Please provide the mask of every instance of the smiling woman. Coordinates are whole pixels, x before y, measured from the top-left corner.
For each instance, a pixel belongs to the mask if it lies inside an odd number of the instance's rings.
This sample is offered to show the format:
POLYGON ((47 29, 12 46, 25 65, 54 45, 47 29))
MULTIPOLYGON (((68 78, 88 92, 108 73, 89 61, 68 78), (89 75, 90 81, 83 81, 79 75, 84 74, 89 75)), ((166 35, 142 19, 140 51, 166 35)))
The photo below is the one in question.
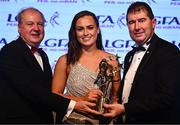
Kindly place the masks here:
POLYGON ((97 28, 97 25, 96 27, 95 22, 91 16, 83 16, 85 17, 81 17, 78 21, 77 19, 76 25, 75 32, 76 30, 77 39, 81 45, 82 46, 92 46, 93 43, 96 47, 96 44, 94 44, 94 41, 96 41, 98 33, 99 33, 99 28, 97 28))
MULTIPOLYGON (((115 55, 105 52, 102 45, 101 31, 100 30, 98 21, 96 17, 92 12, 88 11, 82 11, 77 13, 73 19, 69 32, 68 53, 60 57, 57 62, 55 68, 54 72, 54 76, 52 84, 52 92, 59 94, 63 94, 66 86, 67 91, 64 96, 71 99, 78 101, 80 100, 84 100, 92 102, 96 102, 100 96, 104 94, 98 89, 94 83, 98 75, 99 69, 99 64, 103 59, 108 60, 108 64, 115 68, 120 65, 117 61, 115 55)), ((85 112, 81 112, 73 111, 69 117, 65 117, 63 122, 71 124, 85 124, 83 123, 94 124, 105 123, 100 116, 91 115, 85 112)), ((118 99, 117 98, 119 86, 120 78, 120 72, 116 72, 113 77, 114 82, 113 84, 112 103, 117 103, 118 99)))

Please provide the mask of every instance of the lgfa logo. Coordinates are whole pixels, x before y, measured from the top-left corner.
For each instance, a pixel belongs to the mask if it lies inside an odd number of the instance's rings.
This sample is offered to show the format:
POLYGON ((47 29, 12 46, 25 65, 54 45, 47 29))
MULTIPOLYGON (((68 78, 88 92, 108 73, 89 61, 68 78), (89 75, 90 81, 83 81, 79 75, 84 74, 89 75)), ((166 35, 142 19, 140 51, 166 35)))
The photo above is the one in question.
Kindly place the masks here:
POLYGON ((180 18, 175 16, 162 16, 164 17, 160 16, 155 16, 157 24, 156 22, 157 26, 157 28, 161 29, 159 28, 168 29, 180 29, 180 18))
POLYGON ((117 16, 112 17, 111 15, 98 15, 97 18, 100 24, 100 27, 105 28, 114 28, 116 25, 117 23, 117 25, 120 29, 124 27, 126 27, 126 18, 125 13, 122 13, 117 19, 117 16))
MULTIPOLYGON (((8 13, 7 21, 6 25, 9 26, 17 26, 17 14, 16 16, 11 13, 9 15, 8 13)), ((49 20, 50 24, 54 27, 56 25, 60 25, 58 21, 57 20, 59 17, 59 12, 55 11, 57 12, 54 12, 52 16, 51 16, 49 20)), ((46 19, 45 21, 45 25, 46 27, 48 22, 46 19)))
POLYGON ((9 26, 17 26, 17 16, 15 16, 12 14, 8 14, 7 22, 6 25, 9 26))
POLYGON ((59 17, 59 12, 55 11, 57 12, 54 12, 50 19, 50 22, 53 27, 56 25, 60 25, 57 20, 59 17))
POLYGON ((99 22, 100 26, 100 27, 105 28, 114 28, 115 24, 114 19, 113 20, 112 16, 108 15, 98 15, 97 18, 99 22))
POLYGON ((117 20, 117 24, 120 28, 125 27, 126 27, 126 18, 125 13, 122 13, 117 20))

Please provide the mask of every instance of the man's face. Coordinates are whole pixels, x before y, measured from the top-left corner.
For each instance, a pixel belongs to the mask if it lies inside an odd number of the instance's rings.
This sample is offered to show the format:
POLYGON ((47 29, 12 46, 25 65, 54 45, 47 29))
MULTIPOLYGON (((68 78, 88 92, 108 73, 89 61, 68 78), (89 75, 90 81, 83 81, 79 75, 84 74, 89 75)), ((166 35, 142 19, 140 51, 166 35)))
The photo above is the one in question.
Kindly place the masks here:
POLYGON ((20 35, 25 41, 28 44, 32 46, 38 46, 40 44, 44 37, 44 21, 42 16, 36 11, 32 10, 29 10, 25 11, 22 15, 22 20, 20 24, 18 26, 18 31, 20 35))
POLYGON ((145 10, 140 10, 142 11, 134 12, 129 13, 127 17, 128 21, 128 25, 129 33, 131 37, 136 43, 140 45, 148 41, 152 36, 153 35, 156 22, 155 19, 153 19, 151 20, 147 15, 147 11, 145 10))

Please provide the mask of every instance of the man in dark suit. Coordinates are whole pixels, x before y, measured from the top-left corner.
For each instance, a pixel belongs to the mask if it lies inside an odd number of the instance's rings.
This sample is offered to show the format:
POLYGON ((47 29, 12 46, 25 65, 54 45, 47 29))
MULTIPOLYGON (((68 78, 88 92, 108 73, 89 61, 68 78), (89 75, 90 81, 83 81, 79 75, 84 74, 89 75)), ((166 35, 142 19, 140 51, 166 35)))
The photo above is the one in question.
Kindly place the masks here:
POLYGON ((126 18, 129 31, 131 38, 135 41, 136 45, 133 50, 128 53, 125 58, 124 65, 124 73, 120 90, 120 104, 114 104, 110 105, 106 104, 104 106, 110 111, 104 114, 105 117, 114 117, 120 115, 124 123, 180 123, 180 52, 178 48, 174 45, 158 37, 154 32, 156 21, 154 17, 153 13, 149 5, 144 2, 135 2, 130 5, 127 11, 127 16, 126 18))
POLYGON ((67 116, 74 109, 79 110, 83 110, 92 113, 99 113, 89 108, 96 104, 84 101, 76 102, 65 98, 56 94, 51 93, 51 87, 52 73, 48 58, 45 52, 41 49, 37 49, 44 37, 44 24, 45 20, 43 15, 40 11, 35 8, 30 7, 23 10, 18 14, 18 31, 20 35, 18 39, 6 45, 1 49, 0 54, 0 109, 0 123, 48 123, 53 123, 53 118, 52 111, 59 112, 61 113, 60 118, 62 119, 66 113, 67 116))

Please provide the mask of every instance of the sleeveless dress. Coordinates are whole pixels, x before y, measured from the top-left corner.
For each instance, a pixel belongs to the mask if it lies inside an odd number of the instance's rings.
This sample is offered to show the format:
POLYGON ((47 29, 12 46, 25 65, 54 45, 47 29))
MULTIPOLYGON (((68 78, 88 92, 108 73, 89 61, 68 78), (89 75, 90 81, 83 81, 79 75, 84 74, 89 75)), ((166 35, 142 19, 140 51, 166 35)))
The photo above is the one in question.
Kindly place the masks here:
MULTIPOLYGON (((80 64, 81 63, 76 63, 76 64, 72 66, 70 73, 69 73, 66 85, 67 94, 75 96, 82 96, 86 95, 89 91, 89 90, 97 88, 95 84, 94 83, 97 77, 98 73, 94 72, 90 70, 86 67, 80 64)), ((66 117, 64 117, 63 122, 65 124, 99 124, 100 122, 98 116, 95 116, 88 113, 74 110, 73 111, 68 118, 66 117)), ((110 56, 106 58, 104 58, 108 61, 109 61, 113 58, 115 58, 115 56, 110 56)))
MULTIPOLYGON (((88 91, 95 88, 94 82, 95 82, 97 75, 97 73, 92 71, 91 71, 84 66, 78 63, 74 65, 73 65, 70 72, 68 76, 66 87, 67 92, 65 93, 75 96, 82 96, 86 95, 88 91)), ((99 122, 98 118, 95 116, 89 114, 85 112, 75 111, 73 111, 68 118, 66 116, 64 119, 63 123, 70 124, 98 124, 99 122)))

